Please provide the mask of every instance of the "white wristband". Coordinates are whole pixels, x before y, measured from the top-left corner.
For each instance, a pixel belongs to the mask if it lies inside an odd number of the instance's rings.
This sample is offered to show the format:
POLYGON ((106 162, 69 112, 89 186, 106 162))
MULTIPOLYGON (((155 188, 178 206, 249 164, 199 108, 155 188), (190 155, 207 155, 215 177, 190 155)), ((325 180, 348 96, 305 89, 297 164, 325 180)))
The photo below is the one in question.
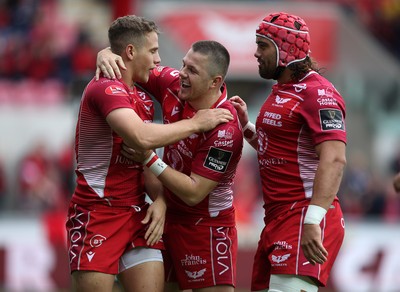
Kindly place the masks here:
POLYGON ((309 205, 304 221, 304 224, 315 224, 319 225, 322 220, 324 217, 327 211, 327 210, 319 206, 315 205, 309 205))
POLYGON ((159 158, 156 161, 149 166, 148 167, 151 172, 158 177, 167 167, 167 164, 164 162, 159 158))
POLYGON ((249 121, 248 121, 245 126, 244 126, 242 130, 243 132, 247 130, 248 129, 249 129, 253 132, 255 132, 255 125, 249 121))
POLYGON ((154 152, 152 152, 150 156, 143 161, 142 164, 145 165, 150 162, 151 159, 155 156, 156 156, 156 153, 154 152))
POLYGON ((248 121, 246 125, 243 127, 242 131, 245 139, 249 142, 253 141, 257 136, 256 132, 255 125, 249 121, 248 121), (249 132, 251 133, 248 133, 249 132))

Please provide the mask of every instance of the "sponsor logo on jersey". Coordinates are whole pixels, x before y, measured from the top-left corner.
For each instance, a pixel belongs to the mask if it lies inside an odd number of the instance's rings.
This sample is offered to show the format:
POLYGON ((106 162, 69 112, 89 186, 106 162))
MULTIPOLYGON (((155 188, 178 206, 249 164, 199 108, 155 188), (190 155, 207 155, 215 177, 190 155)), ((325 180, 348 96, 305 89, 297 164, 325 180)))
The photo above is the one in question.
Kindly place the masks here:
POLYGON ((342 113, 340 110, 336 109, 321 109, 320 112, 320 118, 321 126, 322 130, 326 131, 329 130, 344 130, 344 123, 342 113))
POLYGON ((98 234, 97 234, 93 236, 90 241, 90 245, 95 248, 101 246, 104 240, 105 242, 106 238, 106 237, 102 235, 98 234))
POLYGON ((193 271, 193 272, 185 270, 185 272, 189 278, 193 279, 197 279, 201 277, 205 274, 206 270, 206 268, 202 269, 198 271, 193 271))
POLYGON ((128 93, 123 87, 115 85, 110 85, 105 89, 105 93, 109 95, 125 96, 129 94, 128 93))
POLYGON ((285 241, 276 241, 278 242, 274 242, 275 248, 273 249, 278 250, 283 250, 283 249, 287 250, 292 249, 292 245, 291 245, 285 241))
POLYGON ((180 112, 180 110, 178 106, 174 106, 176 107, 173 107, 171 114, 171 116, 173 116, 180 112))
POLYGON ((281 264, 286 261, 287 261, 291 254, 289 252, 288 254, 280 255, 278 256, 274 255, 273 254, 271 258, 272 260, 275 264, 272 265, 276 266, 285 266, 288 264, 281 264))
POLYGON ((93 258, 95 254, 95 252, 90 251, 86 253, 86 255, 88 259, 88 260, 90 263, 93 258))
POLYGON ((191 254, 190 255, 186 254, 184 259, 181 259, 181 265, 184 266, 201 265, 207 264, 207 260, 204 259, 200 256, 198 256, 191 254))
POLYGON ((217 133, 218 140, 214 141, 214 146, 217 147, 233 147, 233 138, 232 140, 234 133, 234 128, 230 127, 228 129, 220 130, 218 130, 218 135, 217 133))
POLYGON ((204 164, 205 167, 218 172, 223 173, 226 171, 228 165, 232 155, 232 151, 226 151, 218 148, 212 147, 211 147, 209 151, 205 161, 204 164))
POLYGON ((291 100, 291 98, 282 98, 278 95, 276 95, 275 100, 276 103, 279 104, 283 104, 291 100))
POLYGON ((328 88, 330 87, 323 89, 318 89, 318 96, 324 96, 332 98, 333 96, 333 92, 332 88, 328 88))
POLYGON ((326 98, 318 98, 317 101, 318 102, 320 106, 337 106, 338 104, 337 100, 336 99, 332 97, 333 98, 329 97, 324 97, 326 98))
POLYGON ((279 114, 271 112, 266 111, 262 120, 262 123, 265 124, 272 125, 270 126, 282 127, 282 120, 281 122, 282 117, 281 114, 279 114))

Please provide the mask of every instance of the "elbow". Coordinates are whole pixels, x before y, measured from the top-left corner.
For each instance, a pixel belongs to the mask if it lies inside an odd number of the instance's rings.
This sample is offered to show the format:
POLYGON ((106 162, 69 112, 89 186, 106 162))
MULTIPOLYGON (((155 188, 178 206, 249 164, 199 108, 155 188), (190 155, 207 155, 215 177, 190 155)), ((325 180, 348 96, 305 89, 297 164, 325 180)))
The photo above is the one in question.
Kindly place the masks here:
POLYGON ((185 204, 191 207, 193 207, 200 203, 201 201, 198 197, 194 196, 188 196, 183 200, 185 203, 185 204))
POLYGON ((180 194, 179 196, 184 203, 189 206, 192 207, 196 206, 198 204, 203 200, 206 195, 199 194, 199 193, 194 191, 190 192, 186 192, 188 191, 185 192, 180 194))

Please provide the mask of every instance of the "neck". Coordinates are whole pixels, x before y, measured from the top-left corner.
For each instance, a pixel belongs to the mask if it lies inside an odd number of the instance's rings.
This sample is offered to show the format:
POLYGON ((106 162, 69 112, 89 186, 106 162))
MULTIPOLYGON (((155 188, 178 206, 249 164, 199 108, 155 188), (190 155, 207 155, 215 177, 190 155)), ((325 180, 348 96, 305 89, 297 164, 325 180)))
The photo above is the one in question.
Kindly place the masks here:
POLYGON ((214 92, 213 92, 206 96, 203 96, 197 100, 189 101, 190 106, 194 108, 196 110, 206 109, 210 109, 217 101, 221 96, 222 93, 221 90, 219 90, 214 92))
POLYGON ((289 83, 292 79, 291 74, 292 76, 292 71, 286 67, 282 72, 277 80, 278 83, 281 84, 289 83))

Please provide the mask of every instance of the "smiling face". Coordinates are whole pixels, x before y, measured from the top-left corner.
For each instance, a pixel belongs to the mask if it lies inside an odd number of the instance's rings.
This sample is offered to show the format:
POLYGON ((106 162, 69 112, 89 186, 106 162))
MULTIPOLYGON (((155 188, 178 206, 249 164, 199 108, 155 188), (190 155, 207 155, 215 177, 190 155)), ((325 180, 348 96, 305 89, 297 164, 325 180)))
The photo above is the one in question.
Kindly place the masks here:
POLYGON ((259 74, 262 78, 267 79, 273 79, 277 66, 277 50, 273 42, 265 38, 257 36, 256 41, 257 47, 256 51, 254 55, 259 63, 258 69, 259 67, 259 74))
POLYGON ((189 101, 194 102, 200 99, 205 96, 209 93, 209 89, 212 87, 214 80, 213 76, 210 76, 209 57, 198 52, 194 52, 191 48, 183 59, 182 62, 182 66, 180 70, 180 89, 178 95, 181 100, 189 101))
POLYGON ((143 43, 143 45, 138 48, 132 46, 133 57, 132 64, 132 70, 133 74, 132 77, 132 81, 135 82, 146 83, 149 78, 150 71, 158 65, 161 61, 159 54, 158 34, 155 32, 150 32, 145 36, 145 40, 143 43))

